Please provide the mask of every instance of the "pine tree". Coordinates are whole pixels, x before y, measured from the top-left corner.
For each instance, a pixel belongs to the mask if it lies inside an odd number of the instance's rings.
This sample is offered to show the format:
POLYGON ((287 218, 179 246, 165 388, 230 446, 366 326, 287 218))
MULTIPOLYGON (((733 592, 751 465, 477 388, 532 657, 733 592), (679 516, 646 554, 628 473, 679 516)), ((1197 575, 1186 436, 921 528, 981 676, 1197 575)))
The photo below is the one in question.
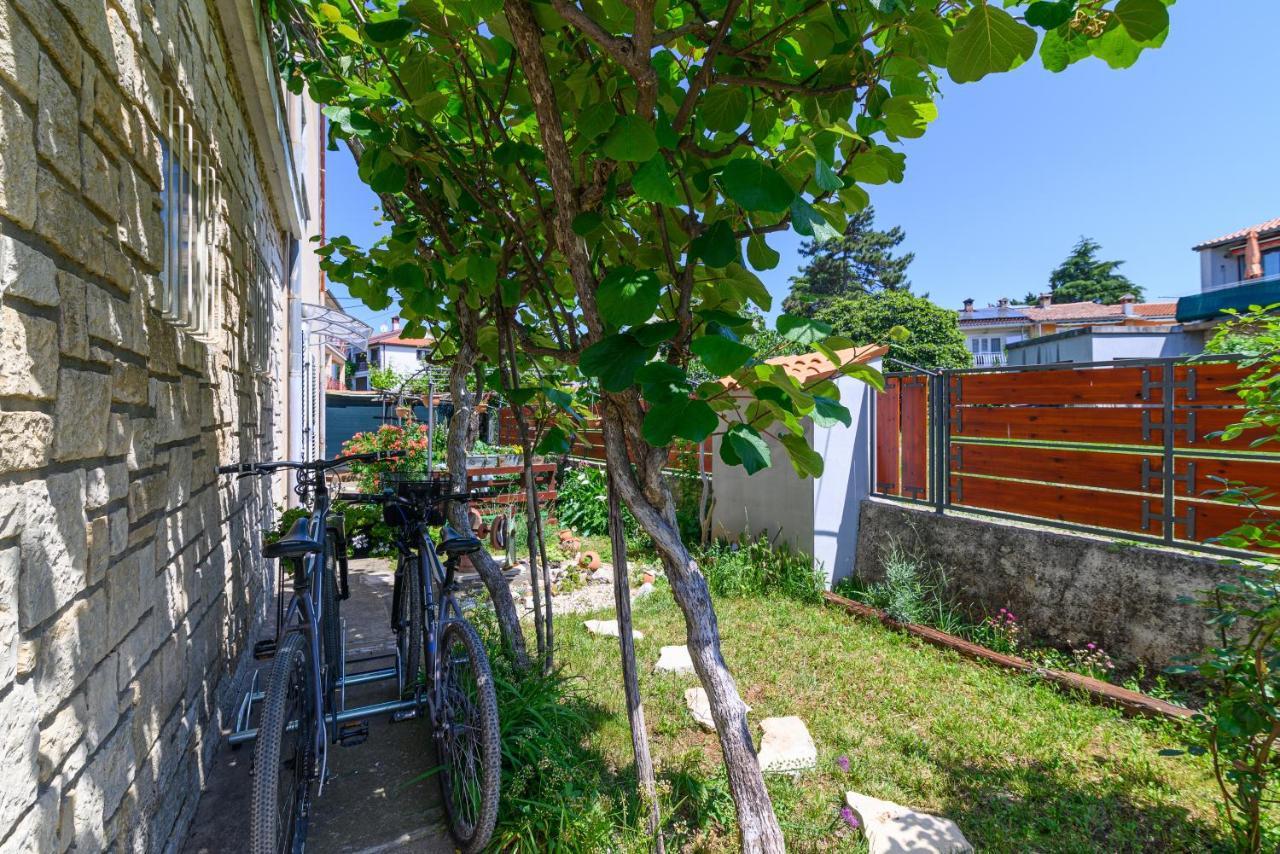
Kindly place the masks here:
POLYGON ((811 316, 835 299, 852 297, 881 290, 909 289, 910 283, 906 276, 906 269, 915 257, 912 252, 895 257, 893 250, 906 238, 903 230, 896 226, 884 232, 874 228, 875 209, 869 205, 849 218, 843 237, 824 241, 805 241, 800 248, 800 254, 810 260, 791 281, 791 290, 783 304, 784 312, 811 316))
MULTIPOLYGON (((1050 275, 1049 286, 1055 303, 1096 301, 1106 304, 1114 304, 1127 294, 1131 294, 1141 302, 1144 290, 1116 270, 1124 261, 1099 261, 1097 255, 1101 248, 1100 244, 1090 238, 1082 236, 1075 245, 1071 253, 1050 275)), ((1026 303, 1034 304, 1039 295, 1031 293, 1026 296, 1026 303)))

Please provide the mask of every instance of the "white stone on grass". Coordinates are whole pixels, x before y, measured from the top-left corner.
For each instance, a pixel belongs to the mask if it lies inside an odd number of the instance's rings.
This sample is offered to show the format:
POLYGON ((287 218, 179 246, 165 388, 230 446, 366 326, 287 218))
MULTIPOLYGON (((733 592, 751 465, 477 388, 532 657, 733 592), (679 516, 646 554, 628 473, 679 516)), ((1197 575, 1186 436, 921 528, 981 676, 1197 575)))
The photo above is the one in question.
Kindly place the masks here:
POLYGON ((682 645, 676 646, 661 646, 659 659, 654 667, 654 672, 685 673, 695 673, 687 646, 682 645))
MULTIPOLYGON (((695 721, 705 730, 709 732, 715 732, 716 728, 709 704, 709 699, 704 688, 700 687, 694 687, 686 690, 684 694, 686 705, 695 721)), ((751 707, 746 705, 746 710, 750 713, 751 707)))
POLYGON ((767 773, 792 773, 815 768, 817 761, 817 748, 803 720, 796 716, 764 718, 761 723, 763 734, 758 756, 761 771, 767 773))
POLYGON ((600 584, 611 584, 613 579, 613 572, 611 567, 602 566, 589 574, 588 578, 591 583, 600 584))
POLYGON ((849 791, 846 795, 847 803, 857 815, 867 839, 870 854, 903 854, 907 852, 927 854, 970 854, 975 850, 956 824, 949 819, 912 810, 908 807, 849 791))
POLYGON ((641 599, 653 593, 655 589, 653 583, 644 583, 633 592, 633 599, 641 599))
MULTIPOLYGON (((589 634, 597 636, 608 637, 620 637, 620 629, 618 620, 615 619, 611 620, 588 620, 584 621, 584 625, 589 634)), ((642 632, 632 629, 633 639, 640 640, 644 637, 642 632)))

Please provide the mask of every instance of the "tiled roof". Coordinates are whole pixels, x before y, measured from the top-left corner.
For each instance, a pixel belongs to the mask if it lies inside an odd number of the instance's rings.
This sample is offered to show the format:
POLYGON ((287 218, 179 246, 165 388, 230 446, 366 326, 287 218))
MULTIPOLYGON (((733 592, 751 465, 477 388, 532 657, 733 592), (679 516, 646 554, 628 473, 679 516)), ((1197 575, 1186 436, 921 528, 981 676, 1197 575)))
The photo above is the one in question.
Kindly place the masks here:
MULTIPOLYGON (((788 375, 802 383, 822 380, 836 373, 836 366, 825 356, 817 351, 801 355, 777 357, 767 360, 765 364, 782 366, 788 375)), ((872 344, 836 351, 843 365, 868 362, 883 355, 888 351, 888 346, 872 344)), ((730 378, 725 378, 720 381, 728 388, 737 387, 737 383, 730 378)))
POLYGON ((369 337, 369 345, 379 344, 410 347, 429 347, 435 343, 432 339, 422 338, 401 338, 401 330, 393 330, 369 337))
POLYGON ((1203 242, 1192 247, 1195 251, 1245 239, 1251 231, 1257 231, 1260 237, 1272 232, 1280 231, 1280 218, 1274 218, 1264 222, 1244 228, 1208 241, 1203 242))
MULTIPOLYGON (((1052 305, 1045 307, 1034 306, 1021 309, 1032 322, 1063 322, 1077 320, 1110 320, 1124 318, 1124 306, 1119 304, 1107 305, 1090 302, 1078 302, 1052 305)), ((1148 318, 1155 317, 1173 317, 1176 313, 1176 302, 1154 302, 1132 304, 1132 315, 1148 318)))

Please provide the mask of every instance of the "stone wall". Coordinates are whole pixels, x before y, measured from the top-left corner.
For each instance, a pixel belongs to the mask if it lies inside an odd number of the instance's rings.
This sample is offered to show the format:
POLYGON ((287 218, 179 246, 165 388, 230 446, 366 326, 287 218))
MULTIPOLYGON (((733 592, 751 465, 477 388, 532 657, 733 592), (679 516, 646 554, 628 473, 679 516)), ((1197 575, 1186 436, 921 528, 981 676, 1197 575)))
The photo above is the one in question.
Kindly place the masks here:
POLYGON ((1173 662, 1174 657, 1197 653, 1213 640, 1199 609, 1177 601, 1209 588, 1224 576, 1218 560, 1204 556, 972 516, 940 515, 926 509, 871 498, 862 503, 856 574, 865 581, 881 581, 886 550, 896 545, 943 572, 949 599, 978 619, 1007 607, 1015 614, 1031 641, 1063 648, 1098 642, 1121 665, 1143 664, 1153 673, 1173 662))
POLYGON ((211 3, 198 0, 0 0, 0 851, 169 850, 184 838, 231 694, 231 672, 255 634, 271 582, 258 553, 257 527, 272 510, 262 484, 215 477, 216 464, 274 454, 273 412, 279 407, 279 377, 253 371, 243 334, 250 312, 267 308, 247 301, 246 259, 252 247, 281 282, 283 229, 263 194, 259 160, 211 3), (167 87, 186 105, 207 143, 223 188, 214 241, 221 258, 215 333, 204 343, 177 329, 150 307, 162 262, 160 110, 167 87))

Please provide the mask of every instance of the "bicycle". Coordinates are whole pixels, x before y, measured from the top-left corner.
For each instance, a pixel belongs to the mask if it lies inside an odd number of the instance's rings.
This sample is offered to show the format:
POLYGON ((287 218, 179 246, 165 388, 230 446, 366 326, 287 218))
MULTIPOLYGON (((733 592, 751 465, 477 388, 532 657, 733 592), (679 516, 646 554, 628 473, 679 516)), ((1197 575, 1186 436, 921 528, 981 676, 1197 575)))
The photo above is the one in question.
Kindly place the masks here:
POLYGON ((475 628, 467 621, 451 592, 459 559, 482 548, 479 540, 453 535, 447 525, 441 547, 448 559, 442 566, 427 530, 429 522, 443 523, 440 505, 449 500, 466 501, 470 495, 447 493, 442 480, 410 481, 376 495, 340 496, 383 504, 385 520, 397 531, 399 558, 393 590, 392 629, 396 636, 396 667, 345 676, 345 655, 339 631, 338 600, 348 595, 344 525, 340 516, 332 515, 326 472, 352 462, 376 462, 394 459, 398 452, 378 452, 310 462, 245 463, 221 467, 218 472, 243 477, 291 469, 298 471, 297 493, 309 501, 310 514, 297 520, 286 534, 263 549, 264 557, 278 558, 292 569, 294 590, 286 610, 281 582, 275 639, 255 644, 255 657, 275 657, 264 690, 256 692, 257 674, 241 704, 231 744, 255 740, 249 850, 254 854, 303 851, 316 781, 322 794, 330 743, 356 744, 368 737, 367 716, 390 713, 396 720, 415 716, 426 706, 445 771, 440 778, 453 837, 463 851, 477 852, 487 844, 496 820, 500 767, 496 695, 487 656, 475 628), (345 709, 345 687, 393 678, 400 688, 397 701, 345 709), (254 702, 263 703, 257 728, 249 728, 254 702))
POLYGON ((396 533, 397 562, 392 591, 392 625, 404 670, 414 683, 401 686, 402 694, 411 693, 429 709, 441 772, 439 779, 451 834, 461 852, 479 852, 489 842, 496 820, 499 795, 501 754, 496 692, 487 654, 476 628, 466 619, 454 595, 458 562, 483 548, 479 539, 460 535, 446 523, 441 506, 448 501, 470 501, 470 493, 449 493, 446 478, 388 473, 380 477, 381 493, 342 495, 343 500, 375 502, 383 506, 384 520, 396 533), (428 529, 438 525, 444 529, 439 548, 447 557, 442 564, 428 529))
POLYGON ((257 693, 252 686, 241 706, 231 744, 255 740, 253 787, 250 820, 250 851, 260 854, 302 850, 314 784, 325 777, 330 725, 340 723, 334 711, 334 692, 341 686, 342 646, 339 634, 339 600, 348 596, 344 524, 340 516, 332 515, 326 472, 357 461, 374 462, 393 459, 397 453, 379 452, 311 462, 280 461, 219 466, 218 473, 241 477, 269 475, 282 470, 296 470, 298 481, 294 491, 310 506, 310 514, 297 519, 286 534, 262 548, 264 558, 281 560, 281 584, 277 601, 275 638, 255 643, 254 658, 274 658, 265 689, 257 693), (264 703, 257 729, 246 729, 253 701, 264 703), (283 584, 285 566, 292 570, 293 592, 286 608, 283 584), (274 780, 263 771, 278 768, 274 780))

